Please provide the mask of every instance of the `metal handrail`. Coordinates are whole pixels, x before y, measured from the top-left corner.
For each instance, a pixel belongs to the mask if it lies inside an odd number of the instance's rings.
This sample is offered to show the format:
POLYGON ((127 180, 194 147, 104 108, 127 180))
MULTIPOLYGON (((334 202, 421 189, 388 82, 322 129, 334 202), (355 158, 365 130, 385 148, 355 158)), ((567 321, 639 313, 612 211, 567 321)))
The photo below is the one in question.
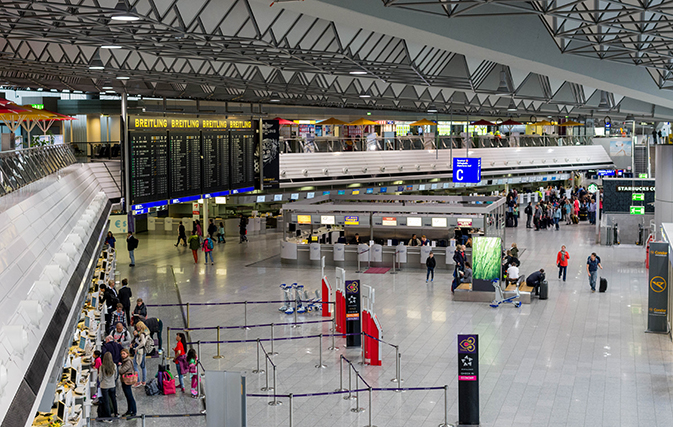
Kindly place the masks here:
POLYGON ((74 154, 69 146, 62 144, 52 145, 28 148, 17 150, 0 152, 0 196, 13 192, 26 185, 36 181, 67 166, 76 162, 74 154))
POLYGON ((584 145, 592 145, 592 136, 524 135, 515 136, 500 136, 486 135, 469 137, 464 135, 441 135, 437 137, 413 135, 390 137, 378 137, 374 138, 360 137, 329 137, 301 138, 282 138, 280 146, 282 153, 303 153, 363 151, 421 150, 481 148, 532 147, 584 145))

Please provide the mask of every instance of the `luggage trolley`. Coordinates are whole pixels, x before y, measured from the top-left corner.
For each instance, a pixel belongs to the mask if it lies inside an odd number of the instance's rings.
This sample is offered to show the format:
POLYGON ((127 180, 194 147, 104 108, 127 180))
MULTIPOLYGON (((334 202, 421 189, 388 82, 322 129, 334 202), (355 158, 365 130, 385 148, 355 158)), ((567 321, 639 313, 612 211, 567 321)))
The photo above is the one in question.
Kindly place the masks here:
POLYGON ((505 297, 503 290, 499 283, 499 279, 494 279, 492 282, 495 292, 495 298, 490 304, 490 306, 496 308, 503 304, 511 303, 517 308, 521 306, 521 301, 514 301, 520 298, 520 287, 523 281, 523 274, 517 282, 515 291, 515 295, 509 297, 505 297))

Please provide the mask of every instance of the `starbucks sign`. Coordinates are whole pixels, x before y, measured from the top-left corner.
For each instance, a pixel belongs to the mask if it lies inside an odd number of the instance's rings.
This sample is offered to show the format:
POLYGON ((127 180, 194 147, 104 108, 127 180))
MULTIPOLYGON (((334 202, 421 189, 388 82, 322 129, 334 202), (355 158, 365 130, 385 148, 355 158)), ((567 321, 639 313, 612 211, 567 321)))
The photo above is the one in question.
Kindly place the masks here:
POLYGON ((588 185, 587 189, 589 193, 593 194, 597 192, 598 190, 598 186, 594 183, 592 183, 588 185))

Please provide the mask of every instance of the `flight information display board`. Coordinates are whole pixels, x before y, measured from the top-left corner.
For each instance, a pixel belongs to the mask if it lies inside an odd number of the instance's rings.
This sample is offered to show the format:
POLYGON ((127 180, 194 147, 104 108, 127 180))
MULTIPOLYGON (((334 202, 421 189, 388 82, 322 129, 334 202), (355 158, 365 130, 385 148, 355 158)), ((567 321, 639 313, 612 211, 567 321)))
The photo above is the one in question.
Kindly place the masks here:
POLYGON ((254 186, 255 177, 254 168, 254 151, 255 149, 254 134, 248 130, 232 130, 230 134, 231 142, 231 155, 230 159, 231 171, 231 184, 232 188, 237 188, 254 186))
POLYGON ((129 121, 131 191, 130 204, 137 204, 206 194, 229 190, 239 190, 256 186, 255 164, 256 135, 252 120, 241 119, 193 118, 181 116, 154 117, 144 116, 130 116, 129 121))
POLYGON ((201 192, 201 137, 199 132, 191 133, 175 132, 171 131, 169 134, 169 143, 170 151, 169 155, 170 163, 170 197, 175 198, 198 194, 201 192))
POLYGON ((230 181, 229 177, 230 173, 229 157, 230 145, 228 132, 220 132, 216 133, 204 132, 202 136, 203 152, 203 193, 209 193, 231 189, 229 185, 230 181))
POLYGON ((159 200, 168 198, 169 193, 168 176, 168 143, 166 133, 156 132, 134 132, 129 136, 131 163, 130 169, 131 175, 131 204, 138 204, 150 201, 159 200))

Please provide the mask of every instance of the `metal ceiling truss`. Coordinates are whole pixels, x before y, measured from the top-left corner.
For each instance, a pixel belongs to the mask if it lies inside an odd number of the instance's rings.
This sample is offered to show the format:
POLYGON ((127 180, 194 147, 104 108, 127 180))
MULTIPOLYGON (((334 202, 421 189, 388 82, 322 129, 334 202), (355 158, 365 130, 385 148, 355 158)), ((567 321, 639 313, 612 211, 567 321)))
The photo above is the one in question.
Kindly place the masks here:
POLYGON ((666 0, 548 0, 536 1, 504 0, 483 1, 479 0, 382 0, 385 6, 394 7, 453 18, 470 18, 490 16, 523 15, 538 15, 561 51, 565 53, 647 67, 660 89, 671 89, 672 84, 670 73, 673 69, 673 51, 669 48, 673 40, 673 2, 666 0))
MULTIPOLYGON (((278 7, 273 8, 246 0, 143 0, 131 1, 141 19, 130 24, 109 20, 117 0, 25 0, 3 1, 0 13, 0 83, 17 87, 101 92, 103 86, 113 86, 116 91, 149 97, 187 98, 260 103, 276 98, 283 104, 413 111, 426 111, 432 106, 440 111, 499 116, 513 115, 506 109, 513 98, 520 114, 570 115, 589 114, 598 106, 595 89, 504 66, 490 61, 473 60, 462 55, 360 28, 352 28, 278 7), (89 64, 98 54, 106 67, 102 70, 89 70, 89 64), (508 91, 500 92, 502 70, 508 91), (100 49, 105 45, 118 45, 121 49, 100 49)), ((440 1, 448 16, 456 16, 480 8, 482 2, 440 1)), ((388 0, 386 5, 401 7, 421 5, 430 11, 436 1, 388 0)), ((528 3, 509 1, 510 8, 534 10, 528 3)), ((657 76, 667 88, 669 72, 657 76)), ((617 101, 611 105, 614 113, 620 108, 617 101)), ((569 27, 565 24, 557 27, 567 31, 569 27)), ((648 105, 647 114, 655 109, 648 105)))

